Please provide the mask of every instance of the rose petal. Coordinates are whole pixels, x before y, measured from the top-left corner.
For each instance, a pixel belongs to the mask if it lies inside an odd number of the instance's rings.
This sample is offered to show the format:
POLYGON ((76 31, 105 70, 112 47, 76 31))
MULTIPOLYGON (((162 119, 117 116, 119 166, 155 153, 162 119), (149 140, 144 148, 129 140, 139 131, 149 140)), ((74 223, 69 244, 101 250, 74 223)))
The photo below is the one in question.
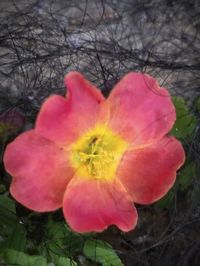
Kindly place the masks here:
POLYGON ((62 206, 63 195, 67 185, 73 174, 73 172, 68 163, 68 154, 54 144, 54 143, 39 136, 32 130, 22 134, 15 139, 12 143, 7 146, 4 157, 4 162, 6 170, 13 176, 12 185, 11 183, 10 192, 14 198, 25 206, 36 211, 52 211, 62 206))
POLYGON ((172 137, 165 137, 153 145, 152 145, 143 149, 129 151, 125 153, 123 159, 120 164, 117 175, 126 188, 130 194, 134 202, 142 204, 149 204, 159 199, 164 196, 173 185, 175 181, 176 176, 176 172, 180 167, 183 163, 185 159, 184 151, 179 141, 172 137))
POLYGON ((94 231, 100 232, 107 228, 109 225, 114 224, 124 231, 128 231, 133 229, 136 225, 137 221, 137 212, 134 206, 130 203, 130 198, 127 193, 124 189, 120 182, 100 180, 87 180, 83 178, 75 177, 71 181, 67 187, 64 197, 63 206, 64 215, 71 228, 76 231, 82 233, 94 231))
POLYGON ((76 139, 82 134, 89 128, 95 125, 98 115, 100 107, 100 103, 104 100, 104 98, 99 90, 98 90, 86 80, 85 80, 83 76, 77 72, 72 72, 65 76, 65 83, 68 89, 67 99, 63 97, 59 96, 53 96, 46 100, 43 104, 37 119, 36 126, 36 131, 41 135, 55 142, 60 143, 70 143, 76 139))
POLYGON ((176 117, 175 110, 167 90, 160 88, 155 79, 154 79, 148 75, 140 73, 128 73, 115 87, 108 98, 111 108, 111 114, 110 127, 116 132, 117 132, 134 145, 138 145, 151 143, 156 139, 162 138, 172 127, 176 117))

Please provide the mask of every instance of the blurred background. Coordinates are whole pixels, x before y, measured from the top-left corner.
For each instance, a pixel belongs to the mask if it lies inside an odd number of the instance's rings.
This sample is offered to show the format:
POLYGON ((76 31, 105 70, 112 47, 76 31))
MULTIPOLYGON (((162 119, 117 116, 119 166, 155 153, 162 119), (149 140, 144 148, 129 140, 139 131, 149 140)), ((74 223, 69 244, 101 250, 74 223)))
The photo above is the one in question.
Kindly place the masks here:
MULTIPOLYGON (((54 93, 64 95, 65 91, 63 80, 64 75, 73 69, 81 72, 107 96, 112 88, 123 75, 130 71, 140 71, 145 72, 155 77, 161 85, 170 91, 177 109, 178 119, 173 131, 174 135, 182 141, 187 154, 187 163, 183 169, 178 175, 177 182, 174 187, 163 200, 150 206, 138 206, 139 214, 139 222, 135 231, 125 234, 113 227, 101 234, 95 235, 92 240, 107 242, 122 262, 113 262, 107 253, 106 263, 99 259, 102 255, 92 257, 81 247, 77 249, 77 242, 83 241, 84 246, 85 237, 77 239, 66 237, 67 243, 60 245, 60 250, 64 250, 79 265, 87 265, 170 266, 200 265, 200 181, 199 177, 200 157, 200 131, 199 127, 200 107, 200 2, 196 0, 122 0, 0 0, 0 125, 1 153, 2 155, 6 144, 16 136, 20 131, 33 127, 36 115, 44 99, 54 93), (5 128, 6 121, 11 121, 12 129, 5 128)), ((48 217, 30 213, 21 206, 17 205, 13 215, 23 223, 26 237, 26 243, 21 250, 13 248, 28 255, 45 255, 49 264, 51 261, 44 251, 35 247, 47 239, 45 233, 48 217), (41 225, 45 227, 40 233, 34 234, 41 225)), ((0 192, 2 196, 8 196, 9 178, 5 171, 1 161, 1 187, 0 192)), ((62 215, 58 212, 51 217, 53 221, 62 222, 62 215)), ((10 212, 6 214, 7 202, 0 211, 2 217, 6 215, 11 219, 10 212)), ((9 232, 6 236, 0 236, 0 243, 9 236, 9 232)), ((57 240, 50 234, 51 243, 57 240)), ((11 263, 4 259, 3 263, 11 263)), ((47 251, 51 250, 47 244, 47 251)), ((2 246, 8 245, 3 242, 2 246)))

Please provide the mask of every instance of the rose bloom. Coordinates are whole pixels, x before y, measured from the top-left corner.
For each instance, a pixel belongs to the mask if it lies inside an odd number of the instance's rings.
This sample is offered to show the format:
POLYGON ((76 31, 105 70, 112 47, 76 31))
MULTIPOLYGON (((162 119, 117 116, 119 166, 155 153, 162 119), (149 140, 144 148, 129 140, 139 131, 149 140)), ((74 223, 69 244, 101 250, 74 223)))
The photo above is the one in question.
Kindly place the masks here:
POLYGON ((160 87, 155 79, 146 74, 138 73, 130 73, 124 76, 114 88, 107 99, 89 82, 79 72, 70 72, 65 78, 65 84, 68 90, 66 98, 56 95, 49 97, 42 106, 36 121, 35 128, 20 135, 11 143, 7 146, 4 157, 5 168, 13 177, 10 189, 12 196, 19 202, 28 208, 38 212, 54 211, 62 207, 65 219, 73 230, 81 233, 93 231, 101 232, 113 223, 124 232, 131 230, 136 226, 138 215, 133 203, 148 204, 155 202, 165 195, 175 182, 176 172, 184 162, 185 156, 181 143, 172 136, 166 135, 171 129, 176 118, 175 108, 166 89, 160 87))

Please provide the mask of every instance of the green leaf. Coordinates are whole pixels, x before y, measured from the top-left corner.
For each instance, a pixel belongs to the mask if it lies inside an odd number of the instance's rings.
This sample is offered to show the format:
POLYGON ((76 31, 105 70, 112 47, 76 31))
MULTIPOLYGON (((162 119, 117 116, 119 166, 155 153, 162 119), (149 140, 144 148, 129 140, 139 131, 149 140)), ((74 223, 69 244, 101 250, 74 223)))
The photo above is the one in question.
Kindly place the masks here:
POLYGON ((182 169, 178 178, 178 182, 180 185, 180 189, 183 191, 187 189, 191 184, 193 179, 194 176, 195 178, 196 168, 196 164, 193 162, 189 162, 191 163, 187 163, 183 169, 182 169))
POLYGON ((77 266, 77 263, 74 261, 68 258, 64 258, 62 257, 57 259, 56 258, 55 265, 56 266, 77 266))
POLYGON ((25 229, 23 225, 16 216, 15 203, 13 200, 6 196, 1 195, 0 198, 0 229, 1 227, 0 234, 1 239, 0 246, 0 251, 2 251, 7 248, 15 249, 19 251, 24 251, 26 242, 26 233, 25 229))
POLYGON ((46 256, 48 261, 53 261, 59 257, 64 257, 68 255, 69 254, 66 254, 62 239, 66 237, 65 232, 65 230, 63 224, 59 222, 57 223, 55 223, 49 222, 47 226, 45 235, 44 239, 39 248, 41 254, 45 256, 45 258, 46 256))
POLYGON ((8 197, 3 195, 0 195, 0 229, 1 227, 0 235, 4 237, 8 235, 13 229, 13 226, 18 222, 17 220, 15 206, 15 202, 8 197))
POLYGON ((24 251, 26 246, 26 233, 25 229, 22 224, 18 223, 16 223, 11 234, 10 234, 8 238, 5 242, 4 244, 7 248, 14 249, 18 251, 24 251))
POLYGON ((123 263, 115 252, 110 245, 105 242, 97 240, 87 240, 85 243, 83 251, 84 255, 88 258, 94 262, 99 263, 101 263, 102 266, 123 266, 123 263))
POLYGON ((9 211, 15 213, 16 213, 15 206, 15 202, 11 199, 8 197, 4 195, 0 195, 0 209, 6 209, 4 210, 9 211))
POLYGON ((47 257, 48 261, 55 261, 57 258, 62 257, 66 257, 71 256, 78 251, 82 250, 84 241, 83 237, 77 234, 72 232, 67 226, 65 222, 54 222, 53 220, 49 219, 46 229, 44 240, 42 244, 40 245, 39 249, 40 253, 47 257))
POLYGON ((31 256, 22 252, 10 249, 7 249, 1 256, 2 260, 1 258, 0 262, 6 264, 4 265, 9 265, 26 266, 47 266, 47 262, 45 258, 41 256, 31 256))
POLYGON ((196 117, 192 114, 190 113, 185 101, 182 97, 173 97, 173 102, 175 106, 176 110, 177 118, 173 128, 171 132, 174 136, 180 139, 184 139, 187 138, 190 140, 192 137, 193 132, 197 125, 197 121, 196 117))

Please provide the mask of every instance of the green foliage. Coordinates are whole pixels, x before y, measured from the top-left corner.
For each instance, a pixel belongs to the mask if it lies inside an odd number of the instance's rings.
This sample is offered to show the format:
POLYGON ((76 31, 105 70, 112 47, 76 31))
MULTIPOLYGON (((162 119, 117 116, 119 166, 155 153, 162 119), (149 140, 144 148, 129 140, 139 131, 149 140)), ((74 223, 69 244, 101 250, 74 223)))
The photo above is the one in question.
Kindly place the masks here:
POLYGON ((0 195, 0 228, 2 228, 1 232, 0 233, 1 237, 4 239, 9 235, 12 230, 13 227, 17 222, 16 218, 15 205, 14 201, 7 197, 8 196, 0 195))
POLYGON ((84 240, 82 236, 78 234, 72 232, 67 226, 65 222, 66 221, 60 222, 55 222, 51 219, 50 218, 47 224, 44 239, 39 247, 39 252, 46 257, 48 261, 53 261, 53 262, 57 261, 61 257, 65 258, 71 256, 82 249, 84 242, 84 240))
POLYGON ((188 139, 189 141, 192 137, 192 134, 194 131, 197 125, 197 121, 196 117, 192 114, 190 113, 185 101, 182 97, 173 97, 173 102, 175 106, 176 110, 177 118, 173 128, 171 132, 174 136, 181 140, 188 139))
POLYGON ((112 248, 111 246, 104 242, 99 240, 87 240, 85 243, 83 250, 84 255, 92 261, 96 263, 101 263, 102 266, 123 266, 123 264, 120 259, 112 248))
POLYGON ((45 258, 41 256, 32 256, 25 254, 25 253, 10 249, 7 249, 2 255, 0 259, 0 263, 7 265, 11 265, 28 266, 47 266, 47 262, 45 258))
MULTIPOLYGON (((197 127, 197 119, 195 115, 191 113, 190 113, 189 109, 186 104, 185 100, 181 97, 173 97, 173 101, 176 108, 177 119, 171 132, 171 134, 175 136, 177 138, 182 141, 187 141, 188 144, 191 140, 192 140, 195 128, 197 127)), ((195 175, 196 167, 195 163, 190 161, 186 161, 185 164, 177 175, 176 186, 182 191, 183 191, 187 190, 190 186, 192 182, 192 180, 195 175)), ((169 208, 174 199, 175 193, 173 189, 171 189, 164 197, 155 204, 155 206, 162 208, 169 208)), ((196 107, 200 109, 200 98, 197 102, 197 106, 196 107)))
POLYGON ((25 250, 26 242, 26 233, 25 229, 22 224, 18 223, 17 223, 13 226, 12 230, 13 229, 7 240, 4 244, 4 246, 6 246, 10 248, 14 249, 18 251, 23 251, 25 250))
POLYGON ((3 249, 9 248, 14 249, 20 251, 24 251, 26 242, 26 232, 24 227, 22 223, 17 219, 16 214, 15 206, 15 202, 6 196, 2 195, 0 195, 0 229, 1 227, 0 235, 1 239, 0 246, 0 251, 5 250, 3 249))
POLYGON ((68 258, 65 258, 61 257, 57 259, 56 258, 55 265, 56 266, 77 266, 77 263, 74 261, 68 258))
POLYGON ((196 169, 196 164, 193 162, 189 162, 191 163, 187 163, 183 169, 181 171, 177 181, 179 183, 180 187, 181 190, 183 191, 187 189, 189 189, 187 188, 191 185, 194 175, 195 177, 196 169))

